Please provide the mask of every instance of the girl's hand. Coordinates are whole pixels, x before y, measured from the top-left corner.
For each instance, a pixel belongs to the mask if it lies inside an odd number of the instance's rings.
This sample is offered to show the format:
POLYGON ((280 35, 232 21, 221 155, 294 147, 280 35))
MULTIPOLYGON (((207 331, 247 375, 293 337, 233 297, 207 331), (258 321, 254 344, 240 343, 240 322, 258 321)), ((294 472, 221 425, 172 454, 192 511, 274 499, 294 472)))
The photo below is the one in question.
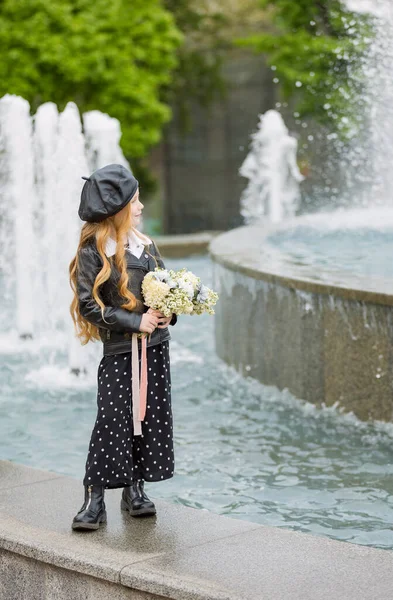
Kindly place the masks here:
POLYGON ((139 329, 140 329, 141 332, 149 333, 149 334, 153 333, 154 329, 157 327, 159 320, 157 316, 151 313, 148 312, 143 314, 139 329))
POLYGON ((160 328, 164 328, 168 326, 172 318, 172 316, 168 317, 163 316, 163 317, 159 319, 159 323, 161 323, 162 324, 158 324, 157 328, 162 329, 160 328))
POLYGON ((146 314, 151 314, 157 317, 158 317, 158 323, 157 328, 164 328, 168 326, 172 318, 172 314, 170 317, 165 317, 165 315, 161 312, 155 309, 149 308, 146 314))

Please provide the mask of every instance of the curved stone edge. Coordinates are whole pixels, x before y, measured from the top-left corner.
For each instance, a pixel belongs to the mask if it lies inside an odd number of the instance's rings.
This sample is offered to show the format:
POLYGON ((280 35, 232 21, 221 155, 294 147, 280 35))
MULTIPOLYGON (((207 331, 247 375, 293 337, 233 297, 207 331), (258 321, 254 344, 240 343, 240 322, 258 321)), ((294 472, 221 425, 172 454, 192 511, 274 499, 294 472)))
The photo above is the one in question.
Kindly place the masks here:
MULTIPOLYGON (((162 548, 146 550, 141 540, 142 521, 128 517, 124 535, 128 538, 127 530, 129 526, 130 546, 127 550, 119 544, 109 546, 105 544, 105 536, 117 535, 101 529, 96 532, 72 532, 70 522, 73 515, 69 509, 69 503, 80 499, 80 481, 52 472, 48 472, 9 461, 0 460, 0 482, 4 478, 4 483, 0 490, 0 567, 2 561, 1 553, 17 556, 67 572, 73 572, 105 582, 117 585, 117 589, 146 593, 146 600, 169 598, 173 600, 243 600, 242 596, 220 584, 203 577, 193 576, 192 571, 177 573, 163 573, 154 566, 154 559, 171 558, 173 549, 170 544, 171 536, 162 548), (54 512, 56 516, 56 527, 50 527, 54 512), (28 514, 24 509, 27 500, 29 508, 28 514), (48 519, 42 517, 47 513, 48 519)), ((176 515, 179 530, 175 532, 183 538, 183 555, 193 548, 198 548, 208 541, 215 541, 262 527, 257 524, 244 522, 182 506, 173 506, 163 500, 155 500, 157 509, 163 521, 176 515), (194 538, 182 531, 186 522, 191 532, 196 527, 207 530, 200 536, 204 541, 194 538)), ((120 510, 120 491, 110 490, 111 494, 106 500, 109 519, 113 522, 123 516, 120 510)), ((11 600, 8 596, 2 599, 2 578, 0 569, 0 600, 11 600)), ((149 533, 149 521, 145 520, 145 528, 149 533)))
MULTIPOLYGON (((130 562, 124 557, 117 560, 105 560, 102 554, 104 550, 98 546, 95 550, 89 547, 88 553, 81 545, 81 551, 77 554, 74 549, 70 549, 60 534, 25 525, 18 520, 10 517, 2 518, 0 511, 0 549, 61 569, 100 579, 104 581, 149 594, 146 598, 168 598, 172 600, 244 600, 243 596, 220 589, 214 589, 214 585, 207 581, 196 577, 192 578, 184 575, 178 576, 172 573, 167 577, 151 568, 141 573, 141 567, 151 559, 144 561, 130 562)), ((89 533, 80 535, 92 535, 89 533)))
POLYGON ((338 412, 348 412, 363 420, 393 421, 393 400, 391 386, 393 375, 392 346, 393 342, 393 311, 385 296, 372 293, 338 294, 337 288, 312 284, 308 286, 304 281, 289 281, 284 276, 269 273, 249 264, 252 260, 249 250, 251 244, 249 229, 243 228, 241 237, 225 234, 212 242, 214 286, 220 297, 215 313, 215 337, 217 354, 224 361, 238 370, 241 374, 282 390, 286 389, 297 398, 321 407, 334 406, 338 412))
POLYGON ((205 231, 200 233, 153 236, 154 240, 159 248, 160 252, 164 257, 173 258, 181 258, 199 254, 205 254, 208 250, 209 245, 213 238, 223 232, 218 231, 205 231))
MULTIPOLYGON (((62 535, 52 531, 46 531, 42 528, 29 526, 12 517, 2 517, 0 508, 0 549, 59 568, 96 578, 134 590, 149 593, 148 599, 168 598, 172 600, 244 600, 243 596, 220 589, 204 579, 182 575, 178 576, 172 573, 167 577, 153 568, 141 569, 146 562, 147 566, 151 558, 132 562, 124 556, 111 557, 107 560, 103 554, 103 548, 89 546, 88 551, 82 543, 79 553, 69 546, 62 535)), ((88 533, 78 535, 95 535, 88 533)))
MULTIPOLYGON (((213 261, 232 271, 239 272, 249 277, 280 285, 292 289, 297 289, 305 292, 337 296, 349 300, 393 306, 393 286, 384 280, 378 278, 372 279, 361 277, 353 277, 349 272, 342 275, 349 282, 348 286, 332 282, 318 281, 316 276, 305 276, 300 268, 284 264, 280 253, 273 253, 272 249, 269 249, 269 254, 263 255, 263 243, 271 233, 284 229, 283 225, 279 226, 246 226, 237 228, 213 238, 209 245, 209 253, 213 261), (264 260, 273 263, 273 268, 260 267, 264 260), (372 283, 380 289, 368 289, 372 283), (253 258, 255 254, 259 258, 253 258)), ((336 275, 332 274, 332 279, 336 275)))
MULTIPOLYGON (((12 464, 19 483, 0 493, 0 600, 31 597, 50 600, 56 597, 63 598, 82 597, 88 600, 111 597, 105 594, 112 589, 119 600, 159 600, 166 597, 175 600, 258 600, 264 598, 303 600, 309 598, 347 600, 371 600, 390 597, 393 584, 393 553, 278 527, 260 525, 162 501, 157 501, 159 519, 152 529, 147 521, 140 523, 119 517, 119 494, 108 497, 107 508, 113 524, 104 531, 70 535, 69 524, 70 512, 80 494, 80 481, 60 475, 49 480, 52 473, 43 478, 44 472, 27 473, 29 468, 12 464), (144 542, 150 532, 158 547, 148 548, 144 542), (62 589, 58 596, 52 593, 56 587, 62 589), (27 497, 29 501, 29 511, 24 510, 27 497), (22 578, 18 577, 19 569, 24 569, 22 578), (48 578, 50 582, 49 592, 46 583, 48 578), (72 595, 65 594, 71 587, 72 595)), ((4 466, 10 473, 10 466, 0 459, 0 476, 4 466)))

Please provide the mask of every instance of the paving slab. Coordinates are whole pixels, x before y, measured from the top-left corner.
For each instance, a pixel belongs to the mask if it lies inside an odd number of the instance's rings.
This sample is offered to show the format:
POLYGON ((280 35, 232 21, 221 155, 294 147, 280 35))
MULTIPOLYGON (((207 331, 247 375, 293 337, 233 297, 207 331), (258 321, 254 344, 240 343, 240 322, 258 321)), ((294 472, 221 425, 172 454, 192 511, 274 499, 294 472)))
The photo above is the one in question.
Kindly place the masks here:
POLYGON ((174 553, 125 567, 121 574, 121 583, 143 589, 148 581, 151 589, 159 590, 178 600, 194 600, 194 590, 199 580, 225 590, 229 598, 241 598, 245 600, 345 600, 387 600, 393 598, 393 552, 386 551, 268 526, 262 526, 258 529, 188 549, 186 553, 174 553), (154 581, 160 584, 153 588, 154 581))
POLYGON ((59 580, 63 577, 60 570, 92 576, 105 585, 112 582, 123 588, 174 600, 329 600, 372 600, 393 598, 393 552, 328 539, 281 528, 266 526, 221 516, 205 511, 156 500, 157 516, 145 519, 135 519, 120 510, 121 489, 106 491, 108 522, 97 531, 87 532, 71 531, 71 521, 83 501, 83 485, 78 480, 33 469, 12 463, 0 462, 0 474, 6 474, 0 490, 0 548, 4 555, 3 564, 9 567, 12 554, 59 568, 59 580), (4 488, 7 477, 10 487, 4 488))
MULTIPOLYGON (((170 552, 184 552, 188 547, 260 527, 253 523, 218 516, 212 513, 156 500, 157 515, 148 519, 135 519, 120 509, 121 489, 106 490, 105 494, 108 518, 108 522, 97 531, 88 532, 72 531, 71 526, 72 518, 83 503, 83 487, 80 481, 68 477, 60 476, 55 478, 0 490, 0 548, 62 567, 115 582, 120 581, 120 571, 125 566, 170 552)), ((13 468, 17 472, 20 466, 13 463, 13 468)))
POLYGON ((32 483, 40 481, 49 480, 61 477, 61 475, 51 471, 46 471, 28 466, 23 465, 10 461, 0 460, 0 490, 32 483))

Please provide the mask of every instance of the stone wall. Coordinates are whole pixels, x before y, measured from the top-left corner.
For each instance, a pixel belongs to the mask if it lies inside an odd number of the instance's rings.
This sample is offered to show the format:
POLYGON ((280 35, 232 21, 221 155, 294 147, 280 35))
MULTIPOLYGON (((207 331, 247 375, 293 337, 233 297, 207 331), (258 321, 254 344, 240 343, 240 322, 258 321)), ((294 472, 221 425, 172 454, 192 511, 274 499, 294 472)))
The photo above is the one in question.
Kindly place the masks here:
POLYGON ((263 257, 263 238, 268 228, 244 227, 216 237, 211 244, 215 278, 214 285, 220 296, 216 311, 215 323, 216 347, 219 356, 246 376, 252 376, 265 384, 287 389, 297 397, 317 405, 336 405, 345 411, 351 411, 362 420, 375 419, 393 422, 393 396, 392 392, 393 370, 393 296, 385 291, 371 291, 358 285, 347 275, 346 285, 325 281, 316 274, 314 278, 304 276, 293 266, 281 265, 271 257, 263 257))
POLYGON ((12 552, 0 549, 0 573, 2 577, 0 584, 0 600, 109 600, 163 600, 162 596, 125 587, 119 583, 115 583, 59 567, 12 552))
POLYGON ((289 600, 326 599, 345 600, 370 600, 390 598, 393 585, 393 552, 340 542, 279 527, 273 527, 214 514, 207 511, 156 500, 157 515, 148 519, 134 519, 120 510, 121 489, 106 490, 107 522, 99 531, 79 532, 70 530, 71 520, 81 500, 81 482, 55 473, 0 460, 0 600, 194 600, 258 600, 262 599, 289 600))
POLYGON ((163 161, 161 187, 164 191, 163 222, 164 233, 188 233, 206 230, 226 230, 241 224, 242 220, 239 211, 239 198, 248 181, 238 176, 238 170, 247 153, 251 133, 256 130, 258 115, 274 106, 275 90, 270 71, 265 65, 263 57, 252 55, 248 52, 237 50, 230 53, 224 66, 224 73, 228 86, 226 98, 206 111, 196 106, 191 114, 193 124, 191 133, 183 135, 176 115, 167 132, 166 140, 160 150, 163 161))

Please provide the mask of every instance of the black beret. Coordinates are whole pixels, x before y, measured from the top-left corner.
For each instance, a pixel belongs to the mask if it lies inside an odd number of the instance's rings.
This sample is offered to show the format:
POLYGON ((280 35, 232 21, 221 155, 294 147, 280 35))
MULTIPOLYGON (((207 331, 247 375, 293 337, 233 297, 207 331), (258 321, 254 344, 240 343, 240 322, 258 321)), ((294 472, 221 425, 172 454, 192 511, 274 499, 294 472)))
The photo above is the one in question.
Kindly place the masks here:
POLYGON ((138 181, 127 168, 119 164, 109 164, 95 171, 89 178, 83 177, 86 181, 82 189, 79 209, 78 214, 81 220, 89 222, 99 222, 115 214, 125 207, 135 194, 138 188, 138 181))

